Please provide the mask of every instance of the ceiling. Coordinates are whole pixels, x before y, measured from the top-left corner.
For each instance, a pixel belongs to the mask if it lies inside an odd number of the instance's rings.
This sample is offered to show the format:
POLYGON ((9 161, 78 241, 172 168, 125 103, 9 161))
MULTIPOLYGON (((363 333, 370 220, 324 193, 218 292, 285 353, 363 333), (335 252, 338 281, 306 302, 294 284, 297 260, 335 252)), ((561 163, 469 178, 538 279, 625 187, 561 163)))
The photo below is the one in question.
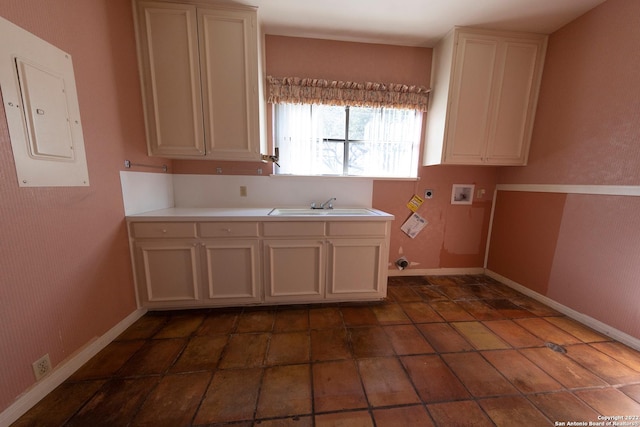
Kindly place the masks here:
POLYGON ((225 0, 229 2, 257 6, 263 31, 267 34, 413 46, 431 47, 454 26, 471 26, 505 30, 535 32, 549 34, 606 0, 314 0, 225 0))

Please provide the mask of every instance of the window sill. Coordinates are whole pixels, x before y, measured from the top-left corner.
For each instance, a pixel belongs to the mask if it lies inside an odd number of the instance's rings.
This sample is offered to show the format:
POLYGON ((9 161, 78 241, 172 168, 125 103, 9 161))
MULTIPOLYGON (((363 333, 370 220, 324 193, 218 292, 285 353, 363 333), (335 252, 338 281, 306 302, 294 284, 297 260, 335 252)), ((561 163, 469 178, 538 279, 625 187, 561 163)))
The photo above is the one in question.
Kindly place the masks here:
POLYGON ((420 181, 420 177, 393 177, 361 176, 328 175, 301 175, 279 174, 270 174, 269 177, 281 179, 294 178, 298 178, 329 179, 345 179, 354 180, 361 179, 365 180, 384 181, 420 181))

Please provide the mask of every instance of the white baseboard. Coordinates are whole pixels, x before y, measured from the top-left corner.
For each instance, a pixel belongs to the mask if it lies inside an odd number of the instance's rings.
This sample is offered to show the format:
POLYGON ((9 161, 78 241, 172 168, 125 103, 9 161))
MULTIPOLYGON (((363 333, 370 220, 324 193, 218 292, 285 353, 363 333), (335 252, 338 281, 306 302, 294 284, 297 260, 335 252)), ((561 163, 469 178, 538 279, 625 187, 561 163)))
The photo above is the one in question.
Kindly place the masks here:
POLYGON ((15 402, 6 409, 0 415, 0 427, 8 426, 13 423, 63 382, 100 351, 119 336, 123 332, 136 321, 146 313, 147 309, 138 309, 132 313, 100 337, 96 337, 79 350, 56 366, 51 373, 35 384, 17 398, 15 402))
POLYGON ((395 269, 391 269, 387 272, 389 277, 396 276, 415 276, 438 275, 457 275, 480 274, 484 274, 484 268, 479 267, 477 268, 447 268, 425 269, 410 269, 412 268, 401 270, 395 269))
POLYGON ((570 308, 524 286, 499 274, 487 269, 485 274, 514 289, 552 308, 585 325, 630 347, 640 351, 640 339, 636 338, 610 326, 598 320, 570 308))

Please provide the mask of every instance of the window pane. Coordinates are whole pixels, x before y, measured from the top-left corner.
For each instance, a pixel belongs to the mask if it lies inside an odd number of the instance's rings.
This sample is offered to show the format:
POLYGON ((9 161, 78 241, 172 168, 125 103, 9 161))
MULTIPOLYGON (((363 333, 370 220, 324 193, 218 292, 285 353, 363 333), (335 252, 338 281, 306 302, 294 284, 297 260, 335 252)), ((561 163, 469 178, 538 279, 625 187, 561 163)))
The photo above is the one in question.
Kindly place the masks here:
POLYGON ((339 139, 344 140, 345 136, 345 130, 346 116, 345 107, 339 106, 313 105, 313 110, 319 124, 320 137, 324 139, 339 139))
POLYGON ((344 146, 344 142, 335 142, 322 140, 319 144, 320 151, 314 160, 318 162, 318 174, 343 175, 344 146))
POLYGON ((350 107, 349 118, 349 140, 362 140, 366 139, 366 131, 373 120, 376 114, 379 114, 380 110, 379 108, 358 107, 350 107))

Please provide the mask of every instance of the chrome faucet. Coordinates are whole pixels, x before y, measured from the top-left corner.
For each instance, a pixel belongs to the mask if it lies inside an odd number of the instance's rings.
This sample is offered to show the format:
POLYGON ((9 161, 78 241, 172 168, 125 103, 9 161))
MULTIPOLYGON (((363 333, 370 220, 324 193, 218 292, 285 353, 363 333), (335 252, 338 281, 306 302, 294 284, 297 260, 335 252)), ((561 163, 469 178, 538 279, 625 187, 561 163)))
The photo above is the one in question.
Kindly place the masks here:
POLYGON ((316 207, 316 203, 314 202, 311 203, 311 209, 333 209, 333 201, 338 200, 334 197, 333 197, 323 203, 318 207, 316 207))

